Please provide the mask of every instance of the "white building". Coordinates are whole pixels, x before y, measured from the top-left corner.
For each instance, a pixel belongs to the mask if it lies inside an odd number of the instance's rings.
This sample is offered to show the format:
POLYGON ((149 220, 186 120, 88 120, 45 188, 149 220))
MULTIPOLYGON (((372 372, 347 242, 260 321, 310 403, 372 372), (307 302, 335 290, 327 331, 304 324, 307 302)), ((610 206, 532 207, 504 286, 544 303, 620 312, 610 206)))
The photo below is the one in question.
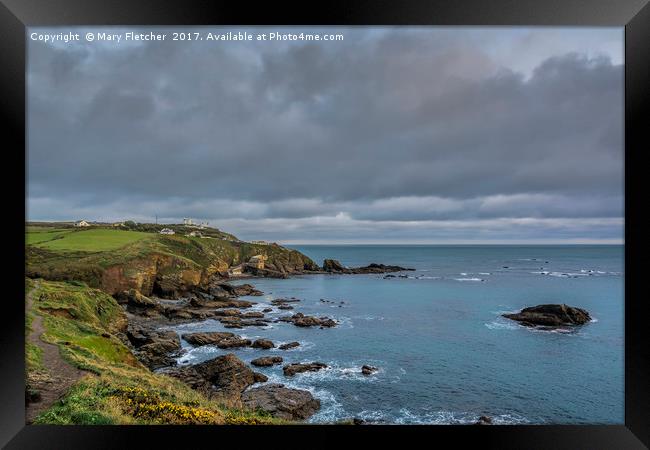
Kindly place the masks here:
POLYGON ((160 232, 160 234, 170 235, 174 235, 175 234, 174 230, 167 228, 163 228, 160 232))
POLYGON ((183 220, 183 224, 187 226, 189 226, 193 225, 192 219, 190 218, 184 218, 183 220))
POLYGON ((229 275, 231 276, 235 276, 242 275, 243 273, 244 266, 245 265, 241 264, 230 268, 228 271, 229 275))
POLYGON ((89 227, 90 225, 87 221, 83 220, 81 220, 74 223, 75 228, 76 227, 89 227))

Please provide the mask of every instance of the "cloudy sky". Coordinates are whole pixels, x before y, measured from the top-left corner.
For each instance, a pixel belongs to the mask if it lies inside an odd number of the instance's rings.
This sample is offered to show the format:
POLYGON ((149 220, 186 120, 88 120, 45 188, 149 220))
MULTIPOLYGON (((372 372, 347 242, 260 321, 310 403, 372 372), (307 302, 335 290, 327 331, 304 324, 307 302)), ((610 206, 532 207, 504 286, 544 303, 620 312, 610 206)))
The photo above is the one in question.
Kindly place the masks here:
MULTIPOLYGON (((184 216, 206 221, 243 239, 264 239, 287 243, 589 243, 620 243, 623 239, 623 28, 390 28, 270 29, 236 27, 229 31, 332 32, 344 34, 343 42, 85 42, 83 32, 168 31, 161 28, 133 29, 29 29, 29 33, 80 32, 82 41, 52 44, 28 40, 28 220, 122 220, 179 222, 184 216)), ((213 28, 196 31, 224 32, 213 28)))

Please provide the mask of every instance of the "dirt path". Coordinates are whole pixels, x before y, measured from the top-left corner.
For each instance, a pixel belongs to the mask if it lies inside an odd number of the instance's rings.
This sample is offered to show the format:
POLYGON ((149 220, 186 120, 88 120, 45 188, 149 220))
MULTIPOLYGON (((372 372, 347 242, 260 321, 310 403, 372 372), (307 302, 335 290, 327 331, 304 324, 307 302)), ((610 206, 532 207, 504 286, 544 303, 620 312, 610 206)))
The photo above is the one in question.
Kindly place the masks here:
MULTIPOLYGON (((35 312, 31 327, 31 331, 27 338, 28 342, 37 346, 42 349, 42 363, 48 373, 30 378, 31 387, 40 393, 40 401, 26 404, 26 423, 31 423, 36 416, 47 409, 67 392, 69 388, 87 372, 70 365, 61 357, 58 346, 43 341, 39 338, 44 333, 43 318, 39 313, 35 312)), ((33 294, 38 286, 37 280, 34 287, 26 296, 26 306, 28 312, 33 309, 33 294)))

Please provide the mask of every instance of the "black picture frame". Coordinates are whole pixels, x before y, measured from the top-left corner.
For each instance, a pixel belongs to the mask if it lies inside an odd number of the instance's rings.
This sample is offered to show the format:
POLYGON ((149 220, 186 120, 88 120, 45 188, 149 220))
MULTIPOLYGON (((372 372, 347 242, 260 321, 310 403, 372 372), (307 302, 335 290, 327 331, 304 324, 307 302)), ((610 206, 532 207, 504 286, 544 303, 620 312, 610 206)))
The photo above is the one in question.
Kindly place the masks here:
POLYGON ((26 426, 24 416, 24 270, 17 261, 25 256, 23 240, 9 238, 4 246, 8 255, 4 280, 10 288, 2 302, 4 322, 0 328, 2 355, 0 359, 1 395, 0 444, 13 449, 40 448, 129 448, 145 444, 149 447, 199 447, 198 440, 221 446, 228 437, 248 444, 302 440, 307 446, 335 445, 352 436, 361 438, 368 445, 389 437, 425 442, 500 448, 634 449, 650 447, 649 395, 650 373, 648 369, 650 341, 643 265, 647 241, 642 221, 644 188, 641 159, 644 151, 650 150, 647 122, 650 94, 650 7, 647 0, 556 0, 550 1, 514 0, 410 0, 404 1, 368 0, 338 0, 312 4, 308 2, 264 2, 254 5, 245 2, 140 0, 0 0, 0 109, 2 116, 5 164, 5 204, 10 203, 11 212, 4 225, 6 235, 24 236, 25 202, 18 198, 17 185, 27 188, 25 172, 26 26, 90 25, 517 25, 546 26, 625 26, 625 424, 618 426, 364 426, 222 427, 193 427, 26 426))

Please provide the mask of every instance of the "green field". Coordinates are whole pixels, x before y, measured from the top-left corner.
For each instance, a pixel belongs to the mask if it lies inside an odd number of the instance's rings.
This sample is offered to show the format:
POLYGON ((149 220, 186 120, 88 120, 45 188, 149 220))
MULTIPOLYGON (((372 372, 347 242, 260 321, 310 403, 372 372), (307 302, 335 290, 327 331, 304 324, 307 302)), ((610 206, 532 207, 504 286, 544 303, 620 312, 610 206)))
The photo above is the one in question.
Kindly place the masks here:
POLYGON ((127 245, 146 238, 153 238, 155 235, 151 233, 105 229, 92 229, 88 230, 71 231, 69 230, 53 230, 49 232, 38 231, 32 232, 28 230, 27 235, 27 243, 52 251, 74 251, 97 252, 114 250, 127 245))
POLYGON ((73 231, 69 229, 62 229, 47 227, 27 227, 26 234, 26 244, 37 244, 60 238, 64 235, 73 231))

